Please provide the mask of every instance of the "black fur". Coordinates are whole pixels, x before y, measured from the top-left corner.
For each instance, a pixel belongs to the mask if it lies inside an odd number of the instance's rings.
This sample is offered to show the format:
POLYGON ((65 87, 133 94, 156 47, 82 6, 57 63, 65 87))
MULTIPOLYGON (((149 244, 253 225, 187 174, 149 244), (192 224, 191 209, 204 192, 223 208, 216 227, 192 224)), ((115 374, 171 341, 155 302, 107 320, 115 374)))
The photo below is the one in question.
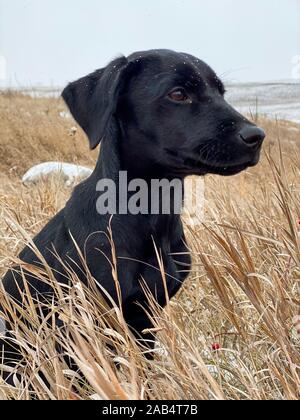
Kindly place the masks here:
MULTIPOLYGON (((102 142, 99 160, 91 177, 76 187, 66 206, 42 231, 33 241, 55 273, 62 272, 62 267, 53 252, 54 248, 65 262, 75 270, 82 281, 87 281, 81 270, 81 264, 70 233, 86 257, 91 273, 116 301, 117 297, 110 266, 104 255, 111 256, 111 248, 105 233, 110 221, 110 216, 99 216, 96 210, 96 202, 99 195, 96 190, 97 181, 105 177, 117 182, 119 170, 127 170, 129 179, 142 178, 149 184, 153 178, 160 179, 184 178, 189 175, 205 175, 209 173, 227 176, 236 174, 258 163, 264 133, 233 109, 224 99, 224 86, 211 68, 196 58, 186 54, 165 50, 153 50, 119 58, 106 67, 69 85, 62 94, 74 117, 88 136, 91 149, 95 148, 102 142), (169 94, 177 88, 185 91, 188 101, 174 101, 169 94)), ((135 303, 146 305, 146 301, 138 281, 143 277, 161 306, 165 305, 165 293, 160 273, 158 267, 153 241, 161 251, 167 276, 169 296, 173 297, 178 292, 190 269, 191 259, 186 245, 182 224, 179 215, 128 215, 116 214, 111 221, 118 261, 118 272, 122 295, 123 310, 127 321, 138 337, 152 338, 141 334, 143 330, 152 326, 143 310, 135 303)), ((3 281, 5 289, 16 301, 20 300, 18 288, 24 289, 20 277, 9 271, 3 281)), ((52 291, 37 279, 28 276, 32 294, 40 293, 40 298, 51 295, 52 291)), ((27 247, 20 255, 21 260, 33 264, 40 264, 33 252, 27 247)), ((65 283, 67 279, 62 275, 56 274, 57 281, 65 283)), ((9 347, 4 352, 7 363, 9 358, 9 347)))

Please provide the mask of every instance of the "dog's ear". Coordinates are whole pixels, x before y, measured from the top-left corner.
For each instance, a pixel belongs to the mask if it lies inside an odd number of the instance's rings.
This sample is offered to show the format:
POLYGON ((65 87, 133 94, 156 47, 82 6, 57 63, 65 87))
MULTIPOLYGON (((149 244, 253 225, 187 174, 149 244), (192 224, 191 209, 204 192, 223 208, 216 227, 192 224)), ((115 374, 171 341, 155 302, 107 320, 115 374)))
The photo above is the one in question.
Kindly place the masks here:
POLYGON ((105 135, 117 107, 119 95, 121 88, 124 71, 127 67, 128 62, 125 57, 120 57, 112 62, 104 69, 98 70, 93 73, 70 84, 66 87, 62 94, 64 100, 68 106, 73 116, 88 136, 90 143, 90 148, 94 149, 98 146, 105 135))

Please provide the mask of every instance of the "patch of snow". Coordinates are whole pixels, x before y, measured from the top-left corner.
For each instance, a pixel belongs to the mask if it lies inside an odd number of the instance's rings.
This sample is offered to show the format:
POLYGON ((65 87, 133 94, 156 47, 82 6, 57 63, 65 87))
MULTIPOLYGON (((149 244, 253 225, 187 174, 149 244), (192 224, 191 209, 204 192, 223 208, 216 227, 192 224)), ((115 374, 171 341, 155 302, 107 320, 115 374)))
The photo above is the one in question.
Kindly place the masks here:
POLYGON ((89 177, 92 173, 91 169, 85 167, 67 163, 57 162, 46 162, 33 167, 23 176, 22 180, 23 184, 27 185, 34 184, 41 180, 46 179, 54 175, 60 175, 64 181, 68 186, 72 185, 76 180, 81 179, 85 179, 89 177))
POLYGON ((70 113, 71 112, 63 111, 59 113, 60 117, 64 119, 71 119, 72 117, 70 113))
POLYGON ((242 113, 247 113, 251 112, 255 114, 257 113, 268 117, 288 120, 300 123, 300 83, 295 81, 288 81, 286 82, 259 83, 237 84, 232 84, 227 86, 227 92, 226 99, 242 113))
MULTIPOLYGON (((246 113, 250 112, 268 116, 268 117, 288 120, 300 123, 300 84, 299 80, 286 80, 282 81, 276 81, 261 83, 228 83, 226 99, 241 112, 246 113)), ((55 87, 53 88, 47 87, 27 88, 12 89, 30 96, 34 98, 43 98, 41 97, 58 98, 61 94, 62 88, 55 87)), ((61 118, 69 118, 67 113, 62 113, 61 118)))
POLYGON ((61 96, 62 88, 58 87, 26 87, 1 87, 0 85, 0 92, 2 91, 4 92, 8 90, 11 92, 20 93, 24 95, 29 96, 33 98, 58 98, 61 96))

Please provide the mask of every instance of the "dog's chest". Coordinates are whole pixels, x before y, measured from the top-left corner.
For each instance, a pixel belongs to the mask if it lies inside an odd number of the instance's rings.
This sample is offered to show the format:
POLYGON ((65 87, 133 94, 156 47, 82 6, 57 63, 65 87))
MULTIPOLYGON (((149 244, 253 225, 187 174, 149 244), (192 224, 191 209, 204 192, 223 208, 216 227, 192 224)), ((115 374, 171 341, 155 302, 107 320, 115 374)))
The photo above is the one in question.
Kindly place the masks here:
POLYGON ((134 260, 139 262, 135 277, 133 281, 129 300, 132 302, 145 302, 145 298, 141 282, 145 282, 151 293, 160 306, 165 306, 166 302, 166 289, 170 298, 174 297, 181 287, 184 281, 187 277, 191 266, 191 260, 189 252, 186 246, 182 224, 179 216, 161 216, 144 219, 144 223, 141 223, 135 238, 139 238, 139 242, 135 244, 135 255, 134 260), (140 233, 144 229, 143 235, 140 233))
POLYGON ((140 278, 144 280, 152 294, 156 299, 161 306, 164 306, 166 301, 166 289, 167 289, 169 298, 173 298, 182 285, 184 280, 182 276, 179 272, 178 268, 174 262, 170 257, 162 256, 161 259, 161 266, 158 264, 156 256, 147 261, 149 261, 140 274, 140 278))
POLYGON ((165 306, 166 296, 166 287, 170 298, 174 297, 181 287, 191 268, 191 259, 190 254, 185 244, 184 237, 183 235, 178 236, 178 232, 174 231, 169 231, 170 235, 165 235, 161 238, 153 237, 155 248, 152 242, 148 249, 147 263, 141 266, 140 277, 144 279, 151 292, 161 306, 165 306))

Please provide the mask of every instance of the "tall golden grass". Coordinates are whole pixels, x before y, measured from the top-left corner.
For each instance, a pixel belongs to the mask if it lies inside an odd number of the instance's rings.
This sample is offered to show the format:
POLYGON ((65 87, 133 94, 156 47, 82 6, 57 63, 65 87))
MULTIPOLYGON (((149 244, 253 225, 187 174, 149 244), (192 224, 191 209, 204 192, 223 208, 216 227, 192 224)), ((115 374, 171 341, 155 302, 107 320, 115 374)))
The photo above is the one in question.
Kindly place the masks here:
MULTIPOLYGON (((147 360, 143 353, 147 350, 137 347, 117 305, 109 309, 97 291, 95 280, 88 274, 90 287, 85 289, 73 273, 69 273, 70 285, 64 289, 57 285, 49 267, 41 269, 27 267, 44 281, 54 284, 57 300, 50 309, 49 322, 39 323, 40 307, 28 295, 24 297, 26 323, 15 316, 16 309, 3 293, 0 298, 4 309, 3 317, 13 317, 16 344, 20 346, 27 362, 19 371, 23 375, 15 377, 15 387, 8 387, 0 378, 0 399, 29 399, 33 396, 40 399, 145 399, 262 400, 279 399, 298 400, 300 395, 300 342, 296 324, 300 305, 300 185, 300 126, 282 121, 276 122, 261 118, 258 122, 267 130, 268 137, 260 165, 234 178, 207 177, 205 219, 196 229, 186 224, 186 231, 193 258, 193 270, 183 289, 162 313, 149 294, 149 301, 157 338, 155 360, 147 360), (59 342, 65 353, 75 360, 87 381, 70 369, 56 348, 59 342), (60 330, 54 325, 57 318, 64 322, 65 328, 60 330)), ((72 120, 61 118, 60 113, 66 110, 59 99, 33 99, 20 95, 8 93, 0 96, 0 277, 11 264, 18 263, 16 256, 23 247, 64 204, 71 192, 58 178, 30 187, 23 186, 20 181, 22 173, 34 164, 49 160, 60 160, 93 166, 96 156, 88 151, 87 142, 80 131, 70 130, 75 124, 72 120)), ((111 268, 117 282, 115 254, 111 268)), ((0 370, 8 370, 0 361, 0 370)))

